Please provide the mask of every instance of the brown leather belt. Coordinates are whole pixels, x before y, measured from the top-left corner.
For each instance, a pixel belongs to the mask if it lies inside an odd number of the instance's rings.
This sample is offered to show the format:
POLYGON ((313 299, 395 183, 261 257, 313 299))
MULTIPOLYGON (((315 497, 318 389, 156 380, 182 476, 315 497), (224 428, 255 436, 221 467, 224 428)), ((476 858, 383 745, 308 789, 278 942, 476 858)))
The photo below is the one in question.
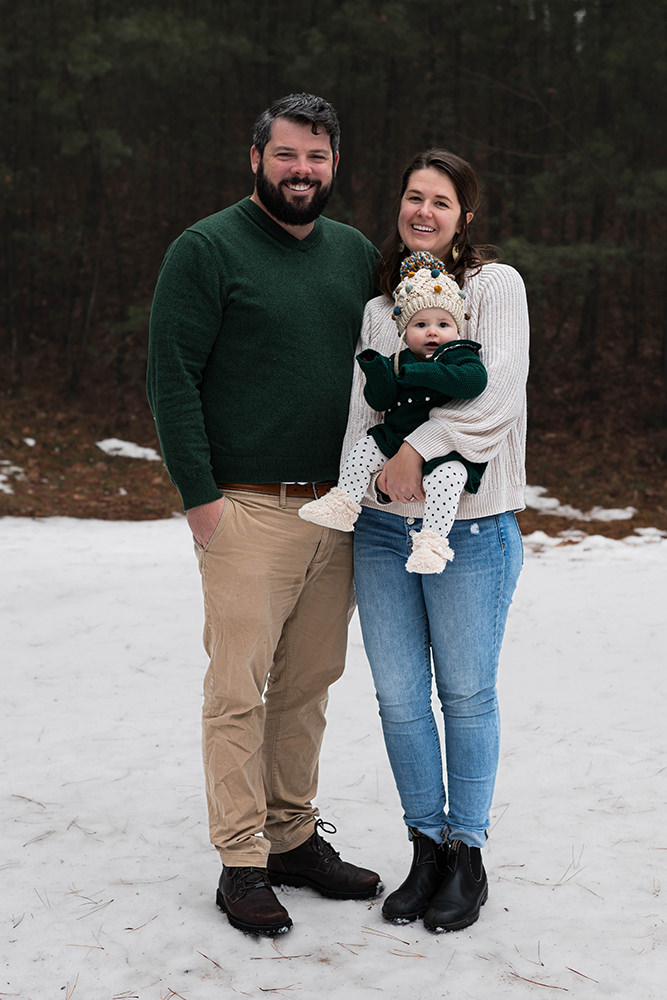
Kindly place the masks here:
POLYGON ((303 484, 297 483, 282 484, 278 483, 225 483, 217 484, 222 491, 245 491, 280 496, 282 488, 285 496, 290 497, 313 499, 321 497, 336 485, 335 481, 324 481, 303 484))

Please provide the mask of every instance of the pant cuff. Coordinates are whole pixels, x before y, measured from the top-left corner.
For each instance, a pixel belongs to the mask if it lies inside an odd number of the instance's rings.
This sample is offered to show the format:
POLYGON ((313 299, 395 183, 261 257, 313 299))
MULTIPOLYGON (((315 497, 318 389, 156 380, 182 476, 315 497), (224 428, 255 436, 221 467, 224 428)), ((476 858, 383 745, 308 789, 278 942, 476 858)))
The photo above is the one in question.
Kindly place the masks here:
POLYGON ((283 854, 300 846, 308 840, 314 831, 317 815, 307 817, 304 817, 297 827, 291 830, 288 836, 284 838, 275 838, 270 841, 270 854, 283 854))
POLYGON ((452 827, 445 829, 445 838, 450 842, 456 840, 460 841, 468 846, 483 849, 486 845, 488 838, 488 831, 474 831, 452 827))

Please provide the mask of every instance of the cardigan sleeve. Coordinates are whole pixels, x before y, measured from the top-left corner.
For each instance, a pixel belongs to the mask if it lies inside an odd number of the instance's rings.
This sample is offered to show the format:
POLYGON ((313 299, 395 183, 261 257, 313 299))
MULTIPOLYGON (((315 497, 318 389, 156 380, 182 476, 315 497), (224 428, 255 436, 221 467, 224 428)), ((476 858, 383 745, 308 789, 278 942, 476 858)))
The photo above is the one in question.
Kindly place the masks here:
POLYGON ((467 306, 470 312, 470 338, 482 344, 482 358, 488 374, 487 389, 474 399, 453 401, 446 406, 432 409, 428 420, 405 438, 427 460, 455 450, 472 462, 487 462, 498 452, 511 429, 520 419, 524 408, 528 363, 529 329, 527 303, 524 283, 516 270, 506 265, 488 264, 466 280, 467 306))

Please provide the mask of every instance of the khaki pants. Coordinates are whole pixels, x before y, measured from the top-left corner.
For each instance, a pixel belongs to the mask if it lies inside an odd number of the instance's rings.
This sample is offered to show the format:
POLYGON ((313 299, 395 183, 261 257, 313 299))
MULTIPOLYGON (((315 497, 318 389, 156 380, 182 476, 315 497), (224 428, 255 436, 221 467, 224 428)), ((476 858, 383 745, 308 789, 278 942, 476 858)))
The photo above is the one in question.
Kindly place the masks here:
POLYGON ((328 688, 343 672, 352 592, 352 535, 320 527, 301 520, 296 513, 306 500, 225 490, 226 501, 220 522, 205 550, 195 543, 202 580, 205 613, 204 644, 211 661, 204 681, 203 752, 211 840, 227 866, 264 866, 269 852, 281 853, 301 844, 311 833, 317 812, 311 804, 317 788, 319 754, 324 730, 328 688))

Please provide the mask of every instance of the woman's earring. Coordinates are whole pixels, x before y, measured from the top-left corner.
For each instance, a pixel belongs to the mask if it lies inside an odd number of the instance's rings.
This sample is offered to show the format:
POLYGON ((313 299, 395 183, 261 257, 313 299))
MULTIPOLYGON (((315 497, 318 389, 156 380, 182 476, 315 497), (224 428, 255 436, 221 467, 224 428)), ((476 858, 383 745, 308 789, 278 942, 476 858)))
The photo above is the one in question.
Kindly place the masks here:
POLYGON ((460 255, 460 251, 458 243, 453 243, 451 250, 451 255, 454 262, 456 262, 460 255))
POLYGON ((401 254, 405 249, 405 243, 401 240, 400 240, 398 245, 398 249, 401 254))

